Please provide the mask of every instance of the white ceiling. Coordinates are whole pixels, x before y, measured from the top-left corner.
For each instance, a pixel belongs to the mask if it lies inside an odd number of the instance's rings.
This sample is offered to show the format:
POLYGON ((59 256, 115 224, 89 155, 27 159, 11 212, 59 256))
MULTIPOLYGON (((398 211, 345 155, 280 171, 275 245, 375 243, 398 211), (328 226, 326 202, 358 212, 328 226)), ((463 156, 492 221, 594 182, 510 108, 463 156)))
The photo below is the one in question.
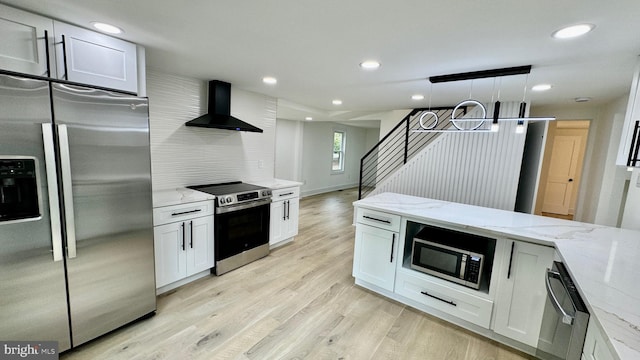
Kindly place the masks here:
POLYGON ((394 1, 334 0, 254 0, 232 1, 191 0, 185 1, 146 0, 2 0, 2 2, 85 27, 92 21, 109 22, 126 30, 120 37, 146 46, 148 67, 160 71, 205 80, 217 79, 229 82, 235 87, 279 98, 278 117, 299 120, 311 115, 316 120, 348 121, 378 119, 376 114, 387 110, 427 107, 431 96, 431 106, 453 105, 470 97, 487 102, 500 91, 500 101, 521 101, 525 84, 550 83, 554 88, 544 93, 526 93, 533 105, 557 105, 573 103, 575 97, 591 97, 593 103, 602 104, 628 93, 637 56, 640 52, 640 0, 547 0, 525 1, 501 0, 398 0, 394 1), (525 75, 480 80, 430 85, 429 76, 525 65, 534 66, 527 80, 525 75), (561 27, 582 22, 596 24, 595 30, 581 38, 570 40, 553 40, 551 33, 561 27), (365 59, 377 59, 383 64, 377 71, 363 71, 357 65, 365 59), (272 87, 261 82, 263 76, 275 76, 279 83, 272 87), (409 98, 416 93, 425 94, 425 101, 414 101, 409 98), (335 97, 344 101, 339 108, 331 103, 335 97))

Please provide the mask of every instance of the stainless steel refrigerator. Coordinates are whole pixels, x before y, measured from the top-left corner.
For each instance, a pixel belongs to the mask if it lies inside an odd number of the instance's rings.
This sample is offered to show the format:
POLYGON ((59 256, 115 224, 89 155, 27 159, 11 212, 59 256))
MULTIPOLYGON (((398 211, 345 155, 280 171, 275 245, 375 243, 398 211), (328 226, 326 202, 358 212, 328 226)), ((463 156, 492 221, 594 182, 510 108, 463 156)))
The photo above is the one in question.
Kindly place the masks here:
POLYGON ((151 175, 147 99, 120 93, 0 72, 0 339, 22 341, 58 341, 60 352, 79 345, 137 319, 154 313, 156 308, 152 218, 151 175))

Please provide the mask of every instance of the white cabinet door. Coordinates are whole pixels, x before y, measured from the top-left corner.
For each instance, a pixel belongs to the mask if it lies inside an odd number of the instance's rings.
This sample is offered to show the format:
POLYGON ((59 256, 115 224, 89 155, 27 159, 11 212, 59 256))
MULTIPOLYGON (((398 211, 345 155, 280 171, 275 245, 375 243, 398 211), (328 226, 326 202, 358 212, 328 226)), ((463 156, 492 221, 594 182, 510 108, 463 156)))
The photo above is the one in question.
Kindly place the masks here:
POLYGON ((500 334, 534 347, 537 346, 546 299, 545 276, 546 269, 551 267, 554 253, 554 248, 518 241, 508 240, 504 249, 502 265, 500 269, 498 288, 495 303, 495 312, 494 331, 500 334))
POLYGON ((64 23, 55 21, 54 23, 56 50, 56 58, 58 78, 80 83, 137 93, 137 60, 136 45, 125 41, 64 23))
POLYGON ((186 231, 184 222, 178 222, 154 227, 155 264, 156 276, 156 287, 161 287, 186 277, 186 258, 184 248, 186 248, 186 241, 185 237, 186 231))
POLYGON ((269 241, 270 245, 276 244, 284 239, 285 214, 284 205, 285 201, 277 201, 271 203, 270 210, 270 236, 269 241))
POLYGON ((213 267, 215 262, 214 257, 214 244, 213 240, 214 234, 214 221, 213 216, 195 218, 187 222, 189 230, 187 236, 189 240, 187 248, 187 266, 186 275, 189 276, 213 267))
POLYGON ((613 360, 615 358, 607 346, 607 342, 601 332, 597 324, 591 319, 590 319, 585 339, 583 350, 582 358, 586 360, 613 360))
POLYGON ((50 47, 53 45, 53 21, 50 19, 6 6, 0 4, 0 69, 40 76, 51 76, 48 73, 47 43, 50 47), (45 37, 45 31, 48 38, 48 42, 45 37))
POLYGON ((394 290, 396 260, 398 256, 398 233, 366 225, 356 224, 356 231, 354 251, 353 276, 356 278, 370 283, 386 290, 390 291, 394 290))
POLYGON ((299 227, 299 198, 292 198, 287 200, 275 201, 271 203, 270 212, 270 237, 269 244, 272 246, 297 235, 299 227))
POLYGON ((287 200, 286 207, 286 228, 284 238, 287 239, 296 236, 298 233, 298 227, 299 221, 298 223, 299 213, 299 201, 298 197, 293 199, 287 200))

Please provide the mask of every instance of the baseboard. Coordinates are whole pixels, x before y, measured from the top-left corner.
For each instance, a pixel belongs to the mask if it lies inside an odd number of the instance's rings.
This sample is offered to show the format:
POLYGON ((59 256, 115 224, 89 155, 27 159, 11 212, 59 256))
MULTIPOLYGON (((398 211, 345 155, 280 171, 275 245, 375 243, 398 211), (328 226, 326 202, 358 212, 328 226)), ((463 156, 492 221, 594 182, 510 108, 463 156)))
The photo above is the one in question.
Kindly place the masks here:
POLYGON ((301 188, 301 197, 305 197, 310 196, 326 193, 336 191, 350 189, 358 187, 359 185, 358 183, 355 183, 351 184, 345 184, 333 186, 318 189, 306 190, 302 190, 301 188))

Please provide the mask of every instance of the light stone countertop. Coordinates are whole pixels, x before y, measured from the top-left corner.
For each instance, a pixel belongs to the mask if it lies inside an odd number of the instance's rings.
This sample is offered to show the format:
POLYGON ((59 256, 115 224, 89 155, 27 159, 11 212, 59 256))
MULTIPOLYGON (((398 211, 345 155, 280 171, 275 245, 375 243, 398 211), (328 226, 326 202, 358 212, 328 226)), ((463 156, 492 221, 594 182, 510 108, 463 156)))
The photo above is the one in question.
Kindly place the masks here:
POLYGON ((281 179, 277 179, 273 178, 275 179, 264 180, 250 181, 246 181, 248 183, 269 188, 273 190, 281 189, 291 187, 298 187, 304 184, 296 181, 285 180, 281 179))
POLYGON ((154 191, 152 195, 153 197, 153 208, 175 205, 185 204, 195 202, 215 199, 215 196, 210 194, 186 188, 177 188, 173 189, 154 191))
POLYGON ((517 239, 555 247, 566 265, 590 311, 590 315, 600 327, 601 331, 610 342, 609 349, 622 360, 640 359, 640 268, 637 264, 640 259, 640 231, 615 228, 527 214, 391 193, 384 193, 354 202, 354 206, 399 214, 416 220, 423 219, 433 224, 477 231, 489 234, 517 239))

